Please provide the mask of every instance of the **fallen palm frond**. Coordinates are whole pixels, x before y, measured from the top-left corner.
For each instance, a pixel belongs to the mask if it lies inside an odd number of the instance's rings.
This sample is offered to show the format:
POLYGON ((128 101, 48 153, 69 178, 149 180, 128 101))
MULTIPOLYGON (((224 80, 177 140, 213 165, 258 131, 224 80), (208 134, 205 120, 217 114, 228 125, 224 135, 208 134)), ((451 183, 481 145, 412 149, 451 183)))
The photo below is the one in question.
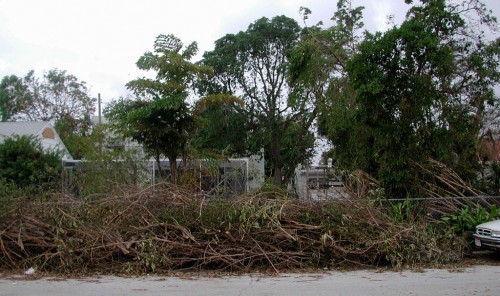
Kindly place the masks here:
POLYGON ((182 269, 212 269, 238 271, 249 271, 262 268, 278 271, 307 267, 333 267, 345 265, 382 265, 400 267, 424 263, 437 264, 458 261, 461 256, 462 241, 430 232, 425 222, 396 223, 389 218, 385 209, 363 199, 322 202, 304 202, 269 193, 254 194, 231 199, 197 197, 173 185, 161 184, 147 188, 123 188, 94 199, 74 200, 68 197, 56 196, 42 203, 28 202, 0 218, 0 267, 14 269, 34 266, 38 269, 59 272, 123 272, 136 273, 153 271, 158 272, 182 269))

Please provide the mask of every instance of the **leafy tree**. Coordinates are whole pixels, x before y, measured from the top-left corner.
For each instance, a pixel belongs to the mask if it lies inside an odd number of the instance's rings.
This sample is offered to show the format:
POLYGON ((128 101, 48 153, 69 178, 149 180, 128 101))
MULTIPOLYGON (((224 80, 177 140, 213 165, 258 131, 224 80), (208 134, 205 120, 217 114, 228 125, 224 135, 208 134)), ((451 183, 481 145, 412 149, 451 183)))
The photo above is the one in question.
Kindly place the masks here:
POLYGON ((51 121, 55 122, 55 126, 63 141, 69 136, 75 134, 83 136, 90 131, 90 116, 95 110, 95 99, 90 98, 85 82, 80 82, 75 76, 68 74, 64 71, 54 69, 44 73, 43 78, 36 78, 34 71, 30 71, 24 78, 20 78, 14 75, 4 77, 0 85, 0 113, 2 121, 15 120, 40 121, 51 121))
POLYGON ((43 121, 56 121, 68 119, 82 119, 95 111, 95 99, 89 96, 87 87, 85 82, 79 81, 75 76, 68 74, 63 70, 54 69, 47 72, 40 78, 36 77, 34 71, 30 71, 23 79, 23 83, 27 89, 28 95, 28 103, 25 109, 17 116, 21 119, 32 121, 40 120, 43 121))
MULTIPOLYGON (((310 97, 314 104, 314 113, 318 115, 317 124, 319 134, 336 143, 344 140, 347 127, 351 124, 349 120, 354 116, 355 108, 353 108, 355 91, 350 85, 346 69, 347 63, 358 50, 361 37, 360 32, 364 25, 362 21, 363 6, 353 7, 350 0, 338 0, 337 5, 337 10, 331 20, 335 22, 333 26, 325 28, 321 22, 316 25, 307 27, 302 31, 299 44, 289 53, 290 59, 289 75, 293 88, 293 96, 310 97)), ((308 8, 301 8, 305 23, 311 13, 308 8)))
POLYGON ((145 150, 155 157, 159 164, 161 155, 167 156, 170 163, 170 176, 172 184, 177 182, 177 157, 181 155, 186 158, 187 145, 193 126, 193 119, 186 100, 189 94, 188 90, 196 79, 210 73, 210 69, 194 64, 189 61, 197 52, 197 43, 193 42, 184 48, 183 44, 180 39, 172 35, 159 35, 156 39, 154 45, 154 52, 147 52, 138 60, 137 65, 141 70, 157 72, 155 79, 147 78, 139 78, 128 83, 126 87, 136 95, 137 99, 124 99, 111 103, 105 112, 115 129, 121 132, 125 137, 129 137, 142 144, 145 150))
POLYGON ((310 133, 309 129, 313 122, 314 116, 310 110, 309 97, 291 96, 290 88, 287 77, 287 72, 289 63, 287 53, 297 44, 300 28, 296 21, 284 16, 278 16, 271 19, 265 18, 259 19, 250 25, 246 31, 235 34, 228 34, 215 42, 215 49, 204 54, 202 64, 213 67, 215 74, 209 83, 202 84, 200 89, 204 94, 225 93, 241 97, 245 103, 245 111, 248 123, 247 128, 250 133, 250 141, 266 150, 266 163, 270 164, 270 171, 277 185, 286 184, 294 172, 293 168, 299 163, 304 162, 312 149, 310 142, 304 141, 304 137, 309 137, 310 133), (287 131, 298 123, 302 128, 302 132, 295 134, 296 147, 303 153, 296 154, 297 158, 287 157, 288 150, 284 149, 285 135, 291 134, 287 131))
POLYGON ((66 141, 75 148, 75 155, 80 158, 86 161, 78 163, 77 169, 72 170, 72 174, 71 183, 65 183, 70 187, 68 189, 75 194, 81 196, 86 196, 91 195, 98 199, 100 194, 109 192, 113 188, 118 188, 132 184, 137 185, 143 185, 150 181, 149 177, 151 172, 147 169, 147 160, 141 148, 136 146, 123 147, 122 136, 113 133, 109 128, 107 124, 100 124, 93 127, 91 132, 87 137, 77 136, 70 136, 66 141))
POLYGON ((40 143, 35 137, 29 136, 16 136, 9 138, 5 138, 0 145, 0 180, 4 180, 8 183, 12 183, 21 188, 30 188, 34 189, 41 188, 45 188, 53 184, 59 180, 61 172, 61 164, 59 152, 55 151, 44 151, 40 143))
POLYGON ((199 100, 195 104, 194 113, 197 124, 196 130, 192 141, 193 148, 227 156, 236 155, 244 155, 247 151, 247 140, 246 119, 243 111, 244 105, 244 101, 231 95, 215 94, 217 95, 210 95, 199 100))
POLYGON ((12 119, 18 113, 25 109, 27 101, 26 98, 26 88, 22 81, 22 79, 14 75, 9 76, 5 76, 0 83, 0 121, 4 122, 12 119))
POLYGON ((448 3, 444 0, 426 0, 410 9, 406 19, 401 25, 384 33, 368 34, 360 46, 359 51, 347 64, 349 86, 356 91, 351 109, 353 115, 346 117, 338 114, 330 114, 341 118, 331 139, 335 147, 335 154, 338 164, 349 169, 362 169, 377 177, 390 195, 397 197, 423 194, 421 189, 429 180, 419 169, 430 158, 441 162, 457 171, 462 177, 472 180, 477 174, 476 140, 482 124, 483 112, 486 104, 496 101, 492 87, 499 81, 498 64, 499 51, 498 42, 486 43, 479 32, 468 22, 475 14, 483 24, 493 24, 497 21, 492 18, 485 6, 477 1, 466 1, 461 4, 448 3))
POLYGON ((68 136, 63 140, 65 146, 73 159, 81 160, 85 158, 89 153, 93 153, 98 147, 95 142, 93 142, 91 137, 87 136, 83 136, 76 134, 72 134, 68 136))
POLYGON ((82 118, 73 118, 70 114, 60 119, 56 122, 54 127, 61 139, 64 143, 69 152, 74 159, 81 159, 88 150, 92 150, 95 145, 89 137, 94 131, 91 124, 90 115, 86 115, 82 118))
MULTIPOLYGON (((339 0, 337 4, 337 10, 332 18, 336 25, 324 29, 322 21, 316 25, 304 28, 301 34, 299 44, 289 53, 290 59, 289 76, 297 95, 307 95, 316 97, 316 105, 331 104, 332 99, 336 99, 335 90, 346 88, 346 63, 356 53, 360 40, 359 31, 363 28, 362 15, 363 7, 352 8, 351 0, 339 0)), ((303 16, 305 22, 311 13, 309 9, 302 7, 303 16)))

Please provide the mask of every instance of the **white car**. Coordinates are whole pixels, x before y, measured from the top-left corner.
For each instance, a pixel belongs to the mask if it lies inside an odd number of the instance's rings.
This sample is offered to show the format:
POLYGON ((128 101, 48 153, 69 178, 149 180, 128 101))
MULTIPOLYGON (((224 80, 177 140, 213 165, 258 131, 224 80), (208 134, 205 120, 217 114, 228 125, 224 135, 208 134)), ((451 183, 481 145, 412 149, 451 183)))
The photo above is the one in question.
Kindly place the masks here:
POLYGON ((476 230, 474 234, 475 242, 476 247, 495 249, 500 252, 500 220, 496 220, 490 222, 484 223, 476 226, 476 230))

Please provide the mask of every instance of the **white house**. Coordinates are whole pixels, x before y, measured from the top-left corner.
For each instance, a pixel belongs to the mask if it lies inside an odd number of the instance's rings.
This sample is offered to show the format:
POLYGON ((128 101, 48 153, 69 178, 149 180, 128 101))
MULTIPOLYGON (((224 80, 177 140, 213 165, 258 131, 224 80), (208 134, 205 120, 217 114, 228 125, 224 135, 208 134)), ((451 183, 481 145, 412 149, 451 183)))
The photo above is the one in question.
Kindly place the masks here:
POLYGON ((24 136, 34 136, 39 140, 42 147, 45 151, 62 151, 63 155, 62 160, 69 160, 73 159, 66 147, 55 130, 49 122, 41 121, 35 121, 33 122, 0 122, 0 143, 2 143, 5 138, 15 136, 13 135, 24 136))

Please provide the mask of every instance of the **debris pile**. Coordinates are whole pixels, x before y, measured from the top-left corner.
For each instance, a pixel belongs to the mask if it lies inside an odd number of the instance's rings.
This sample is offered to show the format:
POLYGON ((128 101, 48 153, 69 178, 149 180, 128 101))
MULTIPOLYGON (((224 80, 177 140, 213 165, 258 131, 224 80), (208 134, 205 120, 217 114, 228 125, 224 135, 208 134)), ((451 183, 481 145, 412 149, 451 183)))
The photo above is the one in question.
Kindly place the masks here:
POLYGON ((115 189, 106 195, 80 200, 58 194, 43 202, 27 202, 0 217, 0 268, 23 269, 34 267, 38 270, 63 273, 110 272, 126 273, 165 272, 176 270, 214 270, 239 271, 270 270, 278 272, 300 268, 329 268, 357 265, 408 267, 420 264, 442 264, 460 260, 464 243, 458 238, 440 234, 423 220, 402 222, 395 222, 385 208, 367 200, 359 198, 321 202, 301 201, 273 192, 261 192, 235 198, 209 198, 192 194, 172 185, 160 184, 146 188, 131 187, 115 189))

